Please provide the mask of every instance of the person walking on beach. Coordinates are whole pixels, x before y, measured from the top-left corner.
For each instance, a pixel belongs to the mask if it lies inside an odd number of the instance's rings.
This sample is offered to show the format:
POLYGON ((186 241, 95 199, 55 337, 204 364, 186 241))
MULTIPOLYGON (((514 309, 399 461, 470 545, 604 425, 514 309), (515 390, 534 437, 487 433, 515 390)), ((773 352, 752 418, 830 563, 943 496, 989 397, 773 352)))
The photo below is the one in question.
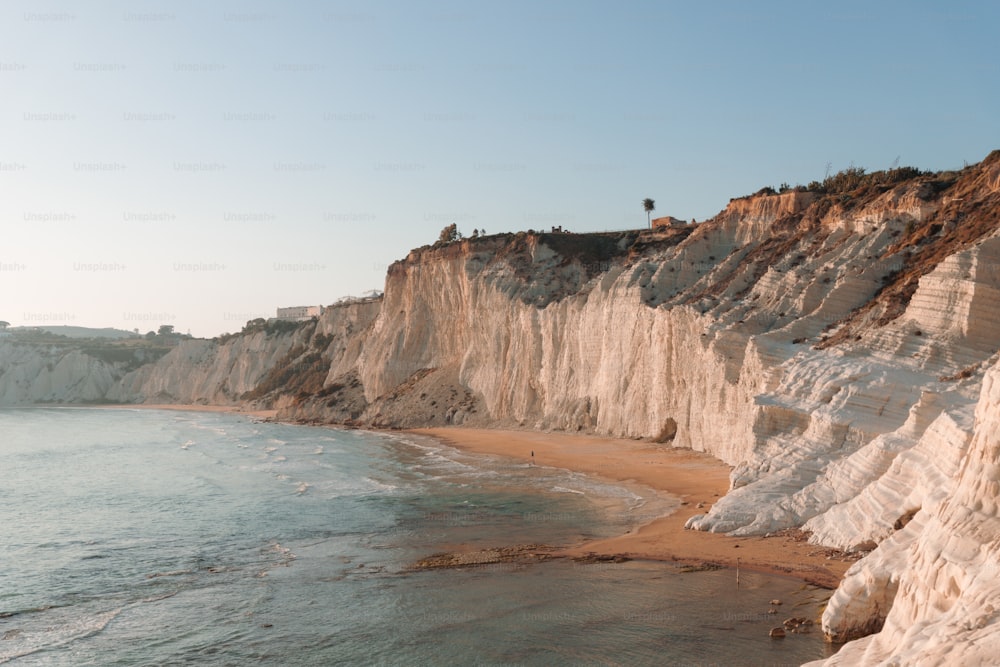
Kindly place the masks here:
POLYGON ((534 465, 534 452, 535 451, 531 450, 531 464, 534 465))

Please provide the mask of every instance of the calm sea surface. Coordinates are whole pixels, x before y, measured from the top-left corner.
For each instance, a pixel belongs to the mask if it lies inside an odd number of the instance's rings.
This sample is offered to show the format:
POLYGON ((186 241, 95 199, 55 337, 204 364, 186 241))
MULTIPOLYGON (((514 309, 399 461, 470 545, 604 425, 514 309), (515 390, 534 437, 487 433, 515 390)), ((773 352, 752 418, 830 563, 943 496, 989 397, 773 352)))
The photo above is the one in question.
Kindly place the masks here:
POLYGON ((69 665, 790 665, 829 654, 819 632, 771 641, 766 631, 789 615, 816 618, 827 593, 786 579, 743 573, 738 591, 731 571, 684 573, 661 563, 498 565, 446 571, 406 571, 416 559, 460 545, 564 544, 617 533, 671 506, 651 492, 598 483, 575 473, 466 454, 431 441, 407 436, 260 423, 240 415, 186 412, 80 409, 0 409, 0 662, 20 666, 69 665), (767 615, 769 599, 783 599, 780 616, 767 615))

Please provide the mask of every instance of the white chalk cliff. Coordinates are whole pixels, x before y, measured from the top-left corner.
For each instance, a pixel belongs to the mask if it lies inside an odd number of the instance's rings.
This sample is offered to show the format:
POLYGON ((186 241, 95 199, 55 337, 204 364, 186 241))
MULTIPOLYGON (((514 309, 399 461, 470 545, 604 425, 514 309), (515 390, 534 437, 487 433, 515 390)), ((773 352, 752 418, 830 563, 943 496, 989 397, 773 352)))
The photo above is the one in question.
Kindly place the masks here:
MULTIPOLYGON (((836 194, 796 192, 735 200, 713 220, 695 226, 608 235, 528 234, 493 236, 416 250, 390 268, 382 301, 338 306, 291 333, 256 331, 224 341, 188 341, 158 360, 93 393, 112 400, 273 405, 285 416, 375 426, 457 424, 579 431, 648 439, 710 452, 733 466, 732 489, 707 513, 689 521, 691 529, 753 534, 803 526, 818 544, 869 553, 851 568, 823 616, 824 630, 833 641, 851 641, 829 664, 972 664, 999 654, 1000 556, 1000 152, 983 162, 955 173, 870 181, 836 194)), ((10 388, 8 373, 0 375, 0 397, 31 395, 10 388)))
POLYGON ((66 350, 50 346, 23 345, 7 339, 0 339, 0 405, 5 406, 41 403, 101 402, 125 373, 124 368, 86 354, 76 349, 66 350))

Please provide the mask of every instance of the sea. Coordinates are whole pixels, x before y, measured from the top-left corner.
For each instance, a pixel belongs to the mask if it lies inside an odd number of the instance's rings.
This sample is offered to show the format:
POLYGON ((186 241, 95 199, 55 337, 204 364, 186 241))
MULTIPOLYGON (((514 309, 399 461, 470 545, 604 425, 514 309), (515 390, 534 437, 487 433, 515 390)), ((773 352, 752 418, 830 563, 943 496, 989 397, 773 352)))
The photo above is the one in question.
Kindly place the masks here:
POLYGON ((818 630, 771 640, 767 631, 791 615, 817 620, 830 593, 791 579, 742 571, 738 585, 733 570, 687 572, 663 562, 581 563, 561 559, 532 564, 498 563, 443 570, 413 570, 414 562, 438 552, 524 544, 567 545, 618 534, 669 510, 676 502, 645 488, 606 483, 571 471, 466 453, 421 436, 260 422, 241 414, 127 409, 34 408, 0 410, 0 663, 18 666, 147 665, 794 665, 833 654, 818 630), (783 601, 778 615, 768 613, 773 598, 783 601))

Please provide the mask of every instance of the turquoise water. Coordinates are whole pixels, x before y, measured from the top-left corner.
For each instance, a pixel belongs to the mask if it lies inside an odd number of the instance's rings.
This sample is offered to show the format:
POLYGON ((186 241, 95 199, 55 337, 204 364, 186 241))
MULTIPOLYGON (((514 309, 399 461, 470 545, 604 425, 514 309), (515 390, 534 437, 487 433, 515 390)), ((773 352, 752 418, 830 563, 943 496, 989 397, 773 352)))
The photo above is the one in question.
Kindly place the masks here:
POLYGON ((743 573, 739 592, 729 571, 684 574, 660 563, 497 565, 458 570, 410 572, 405 567, 421 557, 459 545, 564 544, 619 533, 640 520, 669 509, 669 503, 641 490, 597 483, 579 474, 462 453, 431 441, 399 435, 258 423, 240 415, 157 411, 77 409, 0 410, 0 508, 0 662, 15 665, 357 665, 796 664, 828 654, 819 633, 771 641, 766 630, 788 615, 815 617, 825 593, 786 579, 743 573), (765 614, 773 596, 785 600, 780 618, 765 614))

